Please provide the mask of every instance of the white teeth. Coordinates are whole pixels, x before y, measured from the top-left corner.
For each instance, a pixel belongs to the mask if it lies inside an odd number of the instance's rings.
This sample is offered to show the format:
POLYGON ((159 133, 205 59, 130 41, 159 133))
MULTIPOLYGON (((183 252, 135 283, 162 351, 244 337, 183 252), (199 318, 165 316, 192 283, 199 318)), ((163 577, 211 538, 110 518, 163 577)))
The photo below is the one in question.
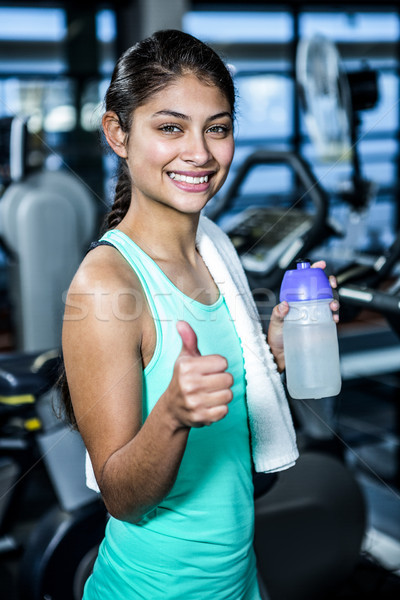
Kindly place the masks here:
POLYGON ((207 183, 209 178, 209 176, 208 175, 200 177, 187 176, 170 172, 168 174, 170 178, 177 181, 184 182, 192 184, 207 183))

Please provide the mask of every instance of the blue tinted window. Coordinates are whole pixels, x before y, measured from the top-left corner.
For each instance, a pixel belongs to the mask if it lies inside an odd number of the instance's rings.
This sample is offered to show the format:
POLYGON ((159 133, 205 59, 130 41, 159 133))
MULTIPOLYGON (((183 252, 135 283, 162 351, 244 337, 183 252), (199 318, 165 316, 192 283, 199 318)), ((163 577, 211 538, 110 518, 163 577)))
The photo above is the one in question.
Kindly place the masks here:
MULTIPOLYGON (((230 174, 221 194, 229 187, 243 161, 258 148, 292 149, 295 136, 300 133, 301 142, 298 150, 308 161, 321 186, 328 191, 336 217, 340 216, 345 229, 349 220, 349 205, 343 202, 342 190, 348 188, 351 183, 353 170, 350 160, 323 162, 318 155, 315 145, 309 141, 302 111, 298 125, 294 119, 294 106, 298 99, 293 74, 294 66, 287 42, 292 40, 294 35, 294 21, 290 12, 284 13, 266 12, 191 12, 184 18, 184 29, 202 39, 221 48, 227 62, 233 64, 235 81, 238 92, 236 138, 236 151, 230 174), (265 52, 256 45, 265 42, 265 52), (277 52, 270 52, 276 46, 277 52)), ((397 178, 397 169, 399 117, 399 94, 398 59, 396 48, 400 35, 400 16, 394 12, 325 12, 309 11, 299 13, 299 38, 307 38, 318 32, 337 43, 345 71, 357 71, 369 67, 378 71, 379 98, 375 108, 359 112, 360 120, 358 150, 363 176, 377 184, 377 203, 371 227, 362 227, 362 240, 356 239, 354 226, 349 227, 350 235, 344 243, 361 247, 370 238, 371 244, 376 237, 372 230, 379 221, 375 217, 379 214, 380 245, 387 242, 393 230, 393 212, 380 210, 385 197, 390 209, 397 178)), ((293 193, 293 180, 284 169, 276 167, 255 169, 242 188, 230 211, 237 212, 246 207, 246 203, 263 204, 274 194, 279 202, 293 193)), ((345 249, 341 243, 340 253, 345 249)))
POLYGON ((310 12, 299 15, 299 29, 301 37, 310 37, 317 33, 322 34, 331 39, 338 41, 361 42, 386 41, 397 41, 400 34, 399 16, 395 13, 364 13, 310 12))
POLYGON ((8 59, 4 59, 0 58, 0 73, 13 76, 21 74, 26 76, 26 73, 38 73, 46 75, 57 75, 66 71, 66 62, 60 57, 54 58, 51 60, 38 60, 34 59, 30 60, 28 56, 24 60, 18 59, 13 59, 12 57, 8 59))
POLYGON ((267 139, 273 138, 277 139, 290 136, 293 130, 292 107, 293 82, 284 76, 272 74, 256 75, 246 76, 237 76, 235 81, 238 92, 237 135, 244 140, 251 138, 256 139, 261 137, 267 139))
POLYGON ((110 10, 102 10, 97 13, 96 18, 96 22, 97 36, 98 40, 104 43, 108 43, 115 40, 116 34, 116 24, 115 13, 110 10))
POLYGON ((224 42, 267 42, 286 41, 292 39, 293 16, 286 12, 235 12, 229 11, 196 12, 187 12, 183 19, 183 30, 205 41, 224 42))
POLYGON ((373 109, 367 110, 362 112, 362 133, 366 135, 382 132, 392 132, 398 129, 399 125, 399 83, 398 76, 393 73, 380 73, 378 80, 378 85, 379 95, 377 104, 373 109))
POLYGON ((6 8, 0 7, 0 40, 26 40, 59 41, 65 37, 66 31, 66 22, 65 13, 62 9, 34 8, 6 8))

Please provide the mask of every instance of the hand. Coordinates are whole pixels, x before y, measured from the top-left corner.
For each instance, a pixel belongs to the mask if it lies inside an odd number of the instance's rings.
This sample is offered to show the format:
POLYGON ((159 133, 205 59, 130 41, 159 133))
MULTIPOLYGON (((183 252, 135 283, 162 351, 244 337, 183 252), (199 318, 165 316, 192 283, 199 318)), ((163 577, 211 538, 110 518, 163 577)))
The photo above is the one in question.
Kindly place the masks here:
MULTIPOLYGON (((285 363, 283 343, 283 321, 289 310, 288 302, 284 301, 274 307, 271 316, 268 332, 268 342, 270 347, 279 371, 282 372, 285 367, 285 363)), ((330 307, 333 313, 333 318, 336 323, 340 322, 338 313, 339 305, 338 301, 335 299, 330 303, 330 307)), ((311 267, 325 269, 326 265, 325 261, 321 260, 312 264, 311 267)), ((335 276, 329 276, 329 280, 331 287, 335 289, 337 286, 337 282, 335 276)))
POLYGON ((225 357, 218 355, 212 355, 202 356, 198 350, 197 337, 190 325, 184 321, 179 321, 176 326, 182 341, 182 349, 175 362, 172 380, 165 394, 169 408, 179 427, 201 427, 218 421, 225 417, 228 412, 228 405, 233 397, 232 389, 233 379, 232 375, 226 371, 228 364, 225 357))

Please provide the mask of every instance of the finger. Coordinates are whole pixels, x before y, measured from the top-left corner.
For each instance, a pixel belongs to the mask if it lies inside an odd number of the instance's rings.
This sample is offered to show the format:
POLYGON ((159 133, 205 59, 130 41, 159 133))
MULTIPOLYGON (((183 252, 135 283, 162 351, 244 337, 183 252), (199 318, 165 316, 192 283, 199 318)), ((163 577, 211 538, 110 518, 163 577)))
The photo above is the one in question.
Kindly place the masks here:
POLYGON ((329 282, 332 288, 337 288, 337 281, 335 276, 334 275, 330 275, 329 278, 329 282))
POLYGON ((201 401, 203 406, 201 410, 198 414, 200 419, 204 411, 208 411, 214 408, 227 405, 231 402, 233 398, 233 393, 229 387, 228 389, 220 390, 212 392, 201 394, 201 401))
POLYGON ((233 397, 233 393, 231 388, 224 389, 215 391, 208 394, 208 405, 210 408, 213 407, 222 406, 228 404, 232 401, 233 397))
POLYGON ((220 420, 225 417, 228 413, 229 410, 226 404, 221 406, 218 406, 209 410, 209 415, 211 419, 211 422, 216 422, 220 420))
POLYGON ((311 265, 311 268, 318 268, 325 269, 326 267, 326 262, 324 260, 320 260, 318 261, 317 261, 311 265))
POLYGON ((333 315, 333 319, 337 324, 339 321, 339 313, 338 315, 339 307, 339 302, 335 299, 330 303, 330 307, 332 311, 333 315))
POLYGON ((193 411, 193 415, 197 414, 198 418, 201 419, 204 412, 218 406, 223 406, 230 403, 233 398, 233 393, 230 387, 223 390, 218 390, 214 392, 205 392, 199 393, 193 398, 188 400, 187 408, 193 411))
POLYGON ((198 345, 197 338, 196 334, 190 325, 185 321, 178 321, 176 325, 179 334, 182 340, 182 348, 180 354, 191 356, 200 356, 200 353, 198 349, 198 345))
POLYGON ((225 372, 228 366, 226 358, 220 355, 210 355, 200 356, 202 355, 192 356, 181 352, 179 364, 182 374, 197 375, 207 375, 221 373, 225 372))
POLYGON ((231 389, 227 389, 211 392, 205 392, 196 395, 192 402, 189 401, 186 408, 188 417, 187 418, 190 423, 190 426, 199 427, 206 425, 210 425, 211 423, 221 419, 228 413, 228 404, 233 400, 233 393, 231 389))
POLYGON ((339 309, 339 302, 335 299, 330 303, 330 307, 333 312, 337 312, 339 309))
POLYGON ((208 409, 204 411, 204 413, 196 418, 191 422, 191 426, 197 428, 210 425, 221 420, 228 414, 229 410, 227 405, 223 404, 208 409))
POLYGON ((276 321, 283 321, 284 317, 288 314, 289 308, 287 301, 283 301, 274 307, 274 308, 271 315, 271 320, 276 321))
POLYGON ((204 382, 204 385, 210 393, 222 390, 227 390, 232 387, 234 382, 233 377, 230 373, 226 372, 221 373, 211 374, 206 375, 204 382))

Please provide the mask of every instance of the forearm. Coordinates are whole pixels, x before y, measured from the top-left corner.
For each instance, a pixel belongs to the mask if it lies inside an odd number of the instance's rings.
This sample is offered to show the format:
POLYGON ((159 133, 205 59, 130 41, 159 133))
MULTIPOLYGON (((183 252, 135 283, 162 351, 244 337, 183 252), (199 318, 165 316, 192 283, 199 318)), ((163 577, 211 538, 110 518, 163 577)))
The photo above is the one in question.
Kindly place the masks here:
MULTIPOLYGON (((125 410, 121 407, 122 414, 132 418, 137 425, 133 428, 121 419, 121 413, 114 414, 119 426, 117 433, 114 424, 111 430, 115 440, 121 440, 121 444, 108 453, 105 449, 107 443, 113 444, 105 438, 102 443, 96 442, 103 460, 98 456, 96 475, 107 508, 114 517, 132 522, 138 522, 150 511, 159 504, 170 491, 175 482, 185 450, 190 428, 207 426, 224 418, 228 412, 228 405, 233 397, 232 389, 233 377, 227 370, 228 364, 225 357, 218 355, 201 356, 197 347, 197 337, 190 325, 184 322, 178 322, 178 332, 182 339, 182 349, 175 362, 172 378, 166 390, 158 400, 139 430, 140 414, 132 413, 127 396, 125 410)), ((135 404, 139 406, 137 398, 135 404)))
POLYGON ((186 446, 190 428, 178 427, 166 412, 161 398, 149 415, 142 427, 132 440, 111 455, 105 464, 102 471, 99 484, 106 506, 111 515, 119 519, 131 522, 139 522, 143 516, 159 504, 171 489, 176 479, 186 446))

